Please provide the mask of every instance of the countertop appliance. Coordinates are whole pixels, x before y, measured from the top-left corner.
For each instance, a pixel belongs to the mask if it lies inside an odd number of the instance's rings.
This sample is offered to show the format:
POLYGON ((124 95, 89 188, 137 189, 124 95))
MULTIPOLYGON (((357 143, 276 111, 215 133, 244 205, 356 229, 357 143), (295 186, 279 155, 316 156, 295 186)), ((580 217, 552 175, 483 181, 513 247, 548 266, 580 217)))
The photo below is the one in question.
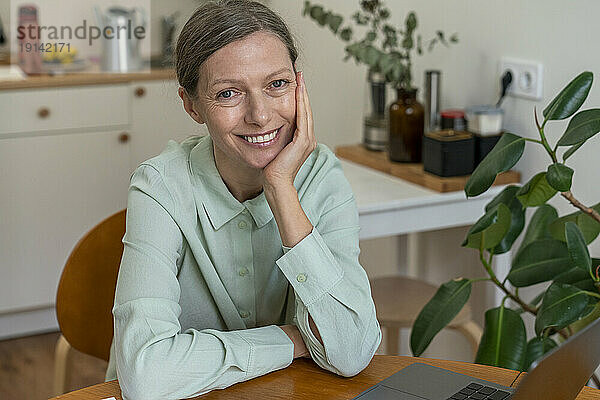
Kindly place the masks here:
POLYGON ((143 63, 140 53, 140 39, 131 31, 139 26, 144 27, 145 32, 147 21, 145 9, 136 7, 131 9, 115 6, 109 8, 103 13, 97 5, 94 9, 100 29, 104 31, 108 26, 112 31, 112 37, 107 37, 103 34, 103 49, 101 59, 101 67, 103 71, 114 72, 122 72, 137 71, 143 69, 143 63), (120 34, 116 33, 121 30, 120 34))

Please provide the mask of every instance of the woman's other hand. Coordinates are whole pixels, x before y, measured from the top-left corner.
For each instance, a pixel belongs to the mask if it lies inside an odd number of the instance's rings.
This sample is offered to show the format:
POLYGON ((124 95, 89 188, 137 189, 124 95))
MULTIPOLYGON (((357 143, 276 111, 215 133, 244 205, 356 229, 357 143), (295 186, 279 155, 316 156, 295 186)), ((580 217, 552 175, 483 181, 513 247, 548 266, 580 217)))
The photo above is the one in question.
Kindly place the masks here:
POLYGON ((263 170, 263 186, 270 189, 283 186, 293 186, 294 179, 301 166, 315 148, 317 144, 314 134, 313 118, 307 91, 302 71, 296 73, 296 128, 291 142, 285 146, 282 150, 263 170))
POLYGON ((310 357, 310 355, 300 333, 296 325, 284 325, 280 327, 288 336, 292 341, 294 345, 294 359, 302 357, 310 357))

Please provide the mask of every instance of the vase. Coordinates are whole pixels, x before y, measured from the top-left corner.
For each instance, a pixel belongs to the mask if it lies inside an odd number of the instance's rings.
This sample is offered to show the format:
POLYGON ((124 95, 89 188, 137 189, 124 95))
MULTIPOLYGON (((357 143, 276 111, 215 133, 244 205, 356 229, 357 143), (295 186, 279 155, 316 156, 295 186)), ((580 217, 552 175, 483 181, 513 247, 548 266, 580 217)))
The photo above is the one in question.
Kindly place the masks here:
POLYGON ((384 75, 370 70, 368 74, 368 92, 366 102, 366 108, 363 123, 363 144, 368 150, 382 151, 386 150, 388 142, 388 119, 386 113, 386 83, 384 75))
POLYGON ((422 158, 422 145, 424 129, 424 106, 416 100, 417 89, 397 89, 397 93, 398 99, 390 106, 389 113, 389 141, 388 150, 390 160, 398 162, 415 163, 420 163, 422 158))

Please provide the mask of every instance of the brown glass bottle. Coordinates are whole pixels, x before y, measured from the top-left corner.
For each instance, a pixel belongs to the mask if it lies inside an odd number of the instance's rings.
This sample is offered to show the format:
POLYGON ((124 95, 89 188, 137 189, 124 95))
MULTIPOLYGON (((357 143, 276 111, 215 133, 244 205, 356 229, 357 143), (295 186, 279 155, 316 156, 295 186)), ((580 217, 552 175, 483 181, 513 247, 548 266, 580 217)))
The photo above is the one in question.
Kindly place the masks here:
POLYGON ((424 129, 424 107, 416 100, 417 89, 397 89, 397 93, 398 99, 390 106, 389 119, 389 144, 388 150, 390 160, 399 162, 416 163, 420 163, 422 158, 422 144, 424 129))

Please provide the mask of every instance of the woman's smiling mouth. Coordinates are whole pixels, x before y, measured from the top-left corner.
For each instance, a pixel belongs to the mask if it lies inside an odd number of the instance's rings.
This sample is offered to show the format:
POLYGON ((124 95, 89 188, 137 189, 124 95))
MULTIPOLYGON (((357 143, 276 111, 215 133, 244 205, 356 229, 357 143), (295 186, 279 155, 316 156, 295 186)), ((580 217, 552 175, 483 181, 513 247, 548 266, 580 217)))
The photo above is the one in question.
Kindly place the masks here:
POLYGON ((251 145, 255 147, 264 147, 269 146, 273 144, 278 140, 281 127, 274 130, 269 133, 261 135, 247 136, 240 136, 244 141, 251 145))

